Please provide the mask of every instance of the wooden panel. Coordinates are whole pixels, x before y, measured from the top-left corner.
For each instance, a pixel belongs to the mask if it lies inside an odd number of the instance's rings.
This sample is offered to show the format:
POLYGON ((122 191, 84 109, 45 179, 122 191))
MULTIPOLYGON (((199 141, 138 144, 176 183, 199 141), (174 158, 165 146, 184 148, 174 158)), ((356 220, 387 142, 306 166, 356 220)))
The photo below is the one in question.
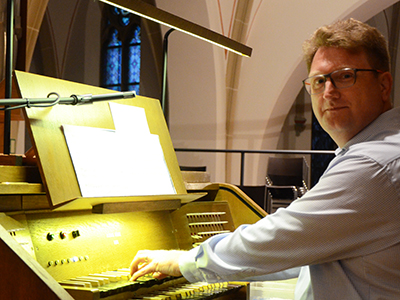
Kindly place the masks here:
MULTIPOLYGON (((78 106, 60 105, 49 108, 29 108, 25 110, 29 125, 32 140, 37 157, 43 182, 53 205, 57 206, 70 200, 81 197, 80 191, 63 133, 61 129, 62 124, 76 125, 112 129, 114 128, 113 122, 107 102, 96 102, 95 104, 78 106)), ((176 190, 178 194, 187 194, 177 160, 161 108, 158 100, 139 96, 135 98, 115 101, 122 104, 144 107, 148 121, 151 133, 159 135, 166 162, 176 190)), ((72 94, 80 95, 85 94, 107 94, 115 92, 110 90, 52 78, 21 72, 15 72, 21 96, 25 98, 44 98, 49 92, 57 92, 62 97, 68 97, 72 94)))
POLYGON ((98 207, 102 204, 108 204, 107 207, 113 209, 112 206, 118 206, 119 212, 125 212, 134 211, 141 206, 141 202, 145 201, 154 202, 150 205, 155 206, 159 204, 162 206, 161 201, 178 200, 182 203, 187 203, 195 200, 203 196, 205 193, 200 193, 194 194, 190 193, 188 194, 171 195, 139 196, 113 197, 105 197, 79 198, 54 209, 54 211, 86 210, 92 210, 93 207, 96 207, 95 212, 98 213, 104 213, 98 207), (137 202, 137 203, 125 205, 121 204, 124 202, 137 202), (124 206, 128 211, 120 211, 124 206))
POLYGON ((17 211, 22 209, 22 199, 21 195, 0 195, 0 211, 5 212, 13 211, 17 211))
POLYGON ((175 236, 179 246, 182 249, 191 249, 194 241, 192 240, 191 233, 188 222, 187 214, 192 213, 202 213, 223 212, 227 213, 223 215, 222 219, 228 221, 224 226, 224 230, 232 231, 235 229, 230 210, 227 202, 193 202, 185 205, 177 211, 173 211, 171 215, 175 230, 175 236))
MULTIPOLYGON (((189 228, 187 214, 199 213, 211 214, 215 213, 226 212, 221 219, 226 222, 223 229, 231 231, 235 229, 234 222, 230 212, 233 203, 241 200, 234 200, 233 194, 222 189, 218 193, 222 192, 218 201, 200 201, 185 204, 171 213, 170 211, 161 211, 137 212, 97 215, 87 211, 46 212, 14 213, 10 215, 28 229, 20 232, 14 237, 19 242, 26 245, 27 249, 36 259, 42 273, 49 274, 57 281, 99 272, 113 270, 123 267, 128 267, 137 250, 145 249, 190 249, 193 242, 189 228), (52 234, 52 240, 47 239, 48 233, 52 234), (60 232, 65 233, 65 238, 61 239, 60 232), (72 236, 77 230, 80 235, 72 236), (71 261, 76 258, 76 262, 71 261), (222 200, 224 198, 230 201, 222 200)), ((53 299, 44 292, 33 290, 44 299, 53 299)), ((246 206, 239 213, 245 215, 250 212, 246 206)), ((89 292, 90 299, 97 297, 96 293, 89 292)), ((85 294, 78 293, 80 299, 87 299, 85 294)), ((0 269, 4 273, 4 265, 0 264, 0 269)), ((239 299, 239 294, 234 294, 235 299, 239 299)), ((17 268, 16 272, 27 272, 17 268)), ((27 299, 36 299, 29 296, 27 299)), ((18 277, 23 275, 16 273, 18 277)), ((172 204, 176 204, 175 199, 172 204)), ((40 274, 36 274, 40 279, 40 274)), ((4 280, 0 280, 1 285, 4 280)))
POLYGON ((164 199, 163 201, 142 201, 128 202, 108 203, 100 204, 93 207, 92 212, 95 213, 100 213, 105 214, 126 212, 137 211, 158 211, 169 210, 171 211, 177 209, 181 206, 181 201, 178 199, 174 199, 168 200, 164 199))
POLYGON ((50 207, 47 196, 44 194, 40 194, 42 195, 22 195, 22 209, 25 210, 31 210, 46 209, 50 209, 50 207))
POLYGON ((29 166, 16 166, 4 165, 0 165, 0 182, 23 182, 36 183, 40 183, 41 181, 40 175, 37 167, 29 166))
POLYGON ((138 250, 145 249, 178 249, 177 243, 176 243, 169 212, 139 212, 99 215, 88 212, 49 213, 33 214, 26 214, 27 222, 35 250, 36 258, 39 264, 58 281, 89 274, 129 267, 131 261, 138 250), (67 260, 75 257, 82 260, 68 263, 67 260), (47 238, 48 233, 54 234, 54 239, 50 241, 47 238), (60 232, 66 232, 66 238, 61 240, 60 232), (73 237, 73 231, 79 231, 79 236, 73 237), (53 262, 52 266, 48 266, 49 261, 53 262), (61 263, 64 258, 64 264, 61 263))
POLYGON ((10 234, 0 225, 0 269, 2 272, 0 283, 1 299, 29 299, 34 300, 51 299, 57 299, 74 300, 37 262, 10 236, 10 234))
MULTIPOLYGON (((19 155, 15 155, 9 154, 10 155, 0 154, 0 165, 17 166, 22 166, 24 161, 24 160, 23 156, 19 155)), ((1 128, 1 131, 4 132, 4 128, 1 128)))
POLYGON ((42 184, 32 184, 20 182, 14 182, 10 183, 6 182, 7 183, 0 183, 0 194, 36 194, 44 192, 42 184))
POLYGON ((229 206, 231 210, 233 221, 236 227, 242 224, 252 224, 256 222, 268 214, 256 203, 237 187, 233 185, 227 184, 213 184, 214 185, 208 188, 215 188, 215 185, 218 186, 218 192, 216 196, 215 201, 225 201, 229 202, 229 206))

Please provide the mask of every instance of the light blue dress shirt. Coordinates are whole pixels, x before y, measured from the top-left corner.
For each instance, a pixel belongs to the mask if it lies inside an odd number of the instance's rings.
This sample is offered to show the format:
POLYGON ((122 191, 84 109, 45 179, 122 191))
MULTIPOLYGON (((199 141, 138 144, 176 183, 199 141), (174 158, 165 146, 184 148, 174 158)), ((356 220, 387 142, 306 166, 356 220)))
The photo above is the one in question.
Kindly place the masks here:
POLYGON ((190 281, 227 281, 275 280, 299 276, 295 299, 351 299, 400 299, 400 107, 385 112, 352 139, 342 148, 336 149, 336 155, 317 184, 301 198, 295 201, 288 207, 266 217, 254 224, 241 226, 234 232, 215 236, 181 256, 179 263, 182 274, 190 281))

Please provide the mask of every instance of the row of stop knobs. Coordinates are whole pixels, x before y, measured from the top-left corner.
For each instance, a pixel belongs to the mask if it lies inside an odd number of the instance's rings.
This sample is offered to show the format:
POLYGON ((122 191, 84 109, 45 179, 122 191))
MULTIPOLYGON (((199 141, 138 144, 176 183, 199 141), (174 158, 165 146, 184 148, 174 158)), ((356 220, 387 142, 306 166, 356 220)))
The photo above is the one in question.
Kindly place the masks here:
MULTIPOLYGON (((57 235, 53 233, 49 232, 46 237, 48 241, 51 241, 55 239, 57 235)), ((67 238, 68 234, 68 233, 64 231, 60 231, 58 235, 61 238, 59 239, 63 239, 67 238)), ((76 238, 80 236, 79 230, 75 230, 71 232, 71 234, 72 238, 76 238)))
POLYGON ((69 258, 58 260, 52 261, 48 261, 48 265, 49 267, 52 266, 62 265, 65 264, 78 262, 83 261, 87 261, 89 258, 89 256, 85 255, 87 256, 76 256, 69 258))

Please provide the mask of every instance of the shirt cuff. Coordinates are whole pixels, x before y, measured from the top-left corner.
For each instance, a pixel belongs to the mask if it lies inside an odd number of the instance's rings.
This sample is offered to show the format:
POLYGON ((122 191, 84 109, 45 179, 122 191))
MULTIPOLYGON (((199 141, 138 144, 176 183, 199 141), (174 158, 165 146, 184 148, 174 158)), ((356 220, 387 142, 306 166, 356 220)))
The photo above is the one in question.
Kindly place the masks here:
POLYGON ((198 270, 196 262, 196 258, 198 254, 199 248, 200 247, 196 247, 182 254, 179 259, 179 267, 182 274, 189 282, 193 282, 204 281, 204 279, 201 272, 198 270))

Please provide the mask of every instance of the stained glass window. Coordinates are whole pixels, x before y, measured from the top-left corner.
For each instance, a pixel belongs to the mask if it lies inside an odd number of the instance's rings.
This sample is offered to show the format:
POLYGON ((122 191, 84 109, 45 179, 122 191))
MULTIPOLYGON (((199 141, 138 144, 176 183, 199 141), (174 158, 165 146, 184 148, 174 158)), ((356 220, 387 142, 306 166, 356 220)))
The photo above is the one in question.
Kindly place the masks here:
POLYGON ((136 26, 133 36, 129 44, 129 69, 127 73, 127 79, 129 90, 135 90, 139 94, 140 71, 141 46, 140 43, 140 27, 136 26))
POLYGON ((102 64, 101 81, 101 86, 111 89, 121 91, 135 90, 139 95, 140 74, 141 44, 141 31, 139 18, 125 11, 115 7, 107 6, 104 13, 103 28, 102 64))
POLYGON ((110 31, 110 38, 107 44, 105 52, 106 52, 104 74, 104 87, 107 87, 111 89, 117 90, 121 91, 121 73, 122 51, 122 43, 118 37, 118 33, 116 29, 110 31))

